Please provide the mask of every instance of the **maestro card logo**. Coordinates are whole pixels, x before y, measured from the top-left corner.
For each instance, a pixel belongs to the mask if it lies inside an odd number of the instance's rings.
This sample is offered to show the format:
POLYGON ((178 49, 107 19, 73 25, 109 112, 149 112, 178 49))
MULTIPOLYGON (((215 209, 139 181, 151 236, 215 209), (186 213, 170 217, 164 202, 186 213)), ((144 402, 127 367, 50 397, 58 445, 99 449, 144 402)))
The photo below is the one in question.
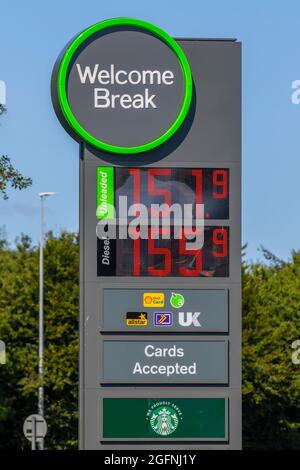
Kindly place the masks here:
POLYGON ((185 119, 190 107, 192 96, 192 75, 186 56, 177 42, 161 29, 147 22, 128 18, 117 18, 98 23, 81 32, 67 47, 56 63, 53 71, 51 91, 54 108, 62 124, 73 137, 80 141, 84 141, 104 151, 122 154, 132 154, 148 151, 162 144, 175 134, 185 119))
POLYGON ((153 308, 158 307, 164 307, 164 293, 152 293, 154 292, 148 293, 147 292, 143 294, 143 306, 145 307, 149 307, 153 308))

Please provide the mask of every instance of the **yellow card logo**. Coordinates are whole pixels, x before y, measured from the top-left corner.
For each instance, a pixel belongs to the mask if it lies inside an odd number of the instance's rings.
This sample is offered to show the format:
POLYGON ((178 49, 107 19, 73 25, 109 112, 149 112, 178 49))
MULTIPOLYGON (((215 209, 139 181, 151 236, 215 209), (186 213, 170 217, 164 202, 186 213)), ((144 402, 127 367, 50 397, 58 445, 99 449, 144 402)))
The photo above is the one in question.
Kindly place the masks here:
POLYGON ((147 326, 148 324, 147 313, 145 312, 127 312, 126 317, 126 325, 129 326, 147 326))
POLYGON ((147 292, 143 294, 143 306, 146 307, 164 307, 164 293, 160 293, 152 292, 149 293, 147 292))

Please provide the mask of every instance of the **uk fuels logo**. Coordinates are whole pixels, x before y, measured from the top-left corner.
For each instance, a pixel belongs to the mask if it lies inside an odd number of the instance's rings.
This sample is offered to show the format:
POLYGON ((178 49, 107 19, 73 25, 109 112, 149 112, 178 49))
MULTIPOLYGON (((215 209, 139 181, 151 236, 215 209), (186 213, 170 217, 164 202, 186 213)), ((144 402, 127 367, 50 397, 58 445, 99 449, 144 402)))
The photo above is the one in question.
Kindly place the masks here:
POLYGON ((164 293, 148 292, 147 292, 143 294, 143 306, 146 307, 156 308, 157 307, 164 307, 164 293))
POLYGON ((201 313, 202 312, 179 312, 178 317, 178 322, 180 326, 184 327, 188 327, 192 326, 197 327, 201 327, 201 325, 198 319, 201 313))

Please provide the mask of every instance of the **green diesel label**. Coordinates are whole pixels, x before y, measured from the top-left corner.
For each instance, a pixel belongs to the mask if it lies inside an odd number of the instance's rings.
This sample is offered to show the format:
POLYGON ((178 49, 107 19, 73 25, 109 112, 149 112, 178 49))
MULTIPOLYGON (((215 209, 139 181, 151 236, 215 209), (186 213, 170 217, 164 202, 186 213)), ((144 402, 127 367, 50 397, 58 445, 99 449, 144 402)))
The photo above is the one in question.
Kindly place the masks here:
POLYGON ((113 398, 103 398, 103 438, 109 438, 132 439, 136 438, 159 439, 171 438, 176 439, 182 438, 197 439, 224 440, 227 438, 227 417, 226 402, 225 398, 113 398))
POLYGON ((103 219, 114 218, 114 167, 97 167, 97 171, 96 178, 97 176, 96 187, 96 203, 97 207, 96 212, 96 217, 99 219, 103 219))

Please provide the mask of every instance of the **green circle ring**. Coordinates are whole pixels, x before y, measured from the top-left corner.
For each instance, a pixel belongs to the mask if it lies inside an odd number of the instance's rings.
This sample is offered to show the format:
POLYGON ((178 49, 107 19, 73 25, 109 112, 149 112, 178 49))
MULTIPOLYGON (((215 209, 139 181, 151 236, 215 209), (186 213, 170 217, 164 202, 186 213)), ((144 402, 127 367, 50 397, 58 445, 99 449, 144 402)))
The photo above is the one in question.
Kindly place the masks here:
POLYGON ((154 25, 150 23, 140 20, 128 18, 117 18, 103 21, 88 28, 79 34, 71 43, 64 54, 59 67, 57 81, 57 91, 60 107, 63 114, 68 123, 75 132, 78 135, 86 142, 97 148, 113 153, 124 154, 133 154, 148 151, 162 144, 170 138, 179 128, 186 117, 191 103, 193 86, 191 70, 185 54, 175 40, 162 30, 154 25), (80 124, 72 112, 68 102, 66 85, 69 66, 74 55, 80 46, 89 38, 94 34, 109 27, 116 27, 118 26, 132 26, 149 31, 168 45, 176 55, 180 63, 184 79, 184 99, 179 114, 167 131, 155 139, 142 145, 131 147, 122 147, 109 144, 97 139, 88 133, 80 124))

